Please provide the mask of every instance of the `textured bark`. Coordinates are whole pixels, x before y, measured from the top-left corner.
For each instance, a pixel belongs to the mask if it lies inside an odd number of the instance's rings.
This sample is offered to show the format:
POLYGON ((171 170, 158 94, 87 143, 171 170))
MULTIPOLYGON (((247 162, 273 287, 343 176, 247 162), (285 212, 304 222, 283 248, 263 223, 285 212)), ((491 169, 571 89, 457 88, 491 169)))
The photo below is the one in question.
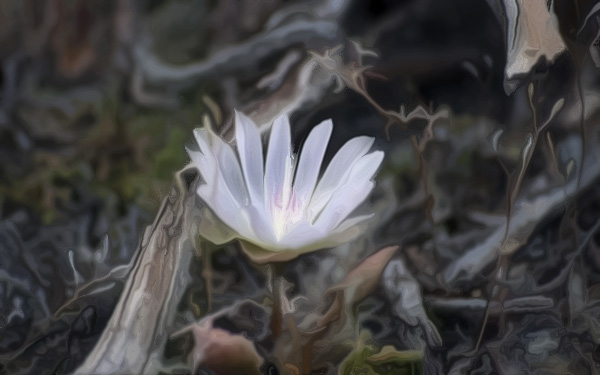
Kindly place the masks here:
POLYGON ((177 183, 171 189, 169 196, 164 200, 152 226, 147 228, 137 253, 137 257, 119 301, 100 339, 85 361, 74 374, 131 374, 156 373, 160 365, 160 359, 164 345, 174 325, 175 307, 186 287, 186 266, 189 262, 193 245, 194 233, 192 222, 194 216, 189 212, 194 209, 195 183, 187 185, 181 173, 176 177, 177 183))

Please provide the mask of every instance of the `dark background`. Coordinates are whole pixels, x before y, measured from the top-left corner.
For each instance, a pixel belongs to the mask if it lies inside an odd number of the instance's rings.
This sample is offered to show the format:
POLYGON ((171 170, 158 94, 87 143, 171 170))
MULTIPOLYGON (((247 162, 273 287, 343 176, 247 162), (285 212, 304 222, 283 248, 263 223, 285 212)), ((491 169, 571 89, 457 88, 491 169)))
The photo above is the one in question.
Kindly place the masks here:
POLYGON ((328 2, 227 0, 219 1, 163 0, 65 1, 1 0, 0 15, 0 374, 67 373, 75 369, 95 344, 117 300, 126 274, 111 273, 111 282, 87 296, 73 297, 80 286, 129 263, 145 226, 150 224, 173 179, 173 174, 189 162, 184 146, 193 144, 192 131, 206 114, 225 135, 235 107, 259 120, 270 116, 293 88, 320 87, 317 94, 294 106, 291 118, 297 145, 321 119, 332 118, 336 125, 327 158, 349 138, 363 133, 377 138, 376 145, 387 153, 379 179, 392 181, 387 188, 398 202, 397 210, 381 221, 374 233, 375 243, 402 243, 403 256, 423 290, 428 314, 442 335, 443 347, 429 347, 428 373, 445 373, 458 368, 470 373, 588 373, 598 372, 600 325, 597 303, 600 262, 596 230, 600 204, 596 160, 587 157, 598 145, 598 69, 591 54, 598 43, 598 25, 593 1, 553 1, 565 50, 554 61, 539 60, 528 73, 517 77, 516 89, 507 91, 505 76, 507 45, 506 14, 498 13, 492 1, 466 0, 340 1, 342 8, 319 14, 328 2), (539 218, 520 249, 500 260, 520 271, 497 278, 499 263, 488 264, 474 277, 449 281, 441 276, 453 261, 488 234, 491 226, 473 219, 472 212, 509 217, 512 199, 531 201, 574 177, 585 181, 557 208, 539 218), (524 174, 523 186, 511 197, 522 160, 522 150, 535 120, 549 119, 553 105, 562 98, 564 105, 542 135, 524 174), (339 46, 334 59, 340 77, 361 79, 340 85, 320 67, 307 82, 297 81, 298 72, 314 53, 321 55, 339 46), (479 302, 519 298, 541 298, 541 305, 487 312, 479 302), (444 112, 431 139, 427 138, 427 115, 401 121, 401 105, 407 113, 421 107, 429 116, 444 112), (282 25, 305 25, 299 31, 277 34, 265 43, 254 42, 282 25), (292 60, 268 86, 259 83, 290 55, 292 60), (494 291, 498 284, 511 286, 502 298, 494 291), (492 138, 501 130, 500 149, 494 150, 492 138), (375 53, 361 56, 358 45, 375 53), (573 175, 568 172, 569 159, 574 161, 573 175), (485 318, 481 344, 476 345, 485 318))

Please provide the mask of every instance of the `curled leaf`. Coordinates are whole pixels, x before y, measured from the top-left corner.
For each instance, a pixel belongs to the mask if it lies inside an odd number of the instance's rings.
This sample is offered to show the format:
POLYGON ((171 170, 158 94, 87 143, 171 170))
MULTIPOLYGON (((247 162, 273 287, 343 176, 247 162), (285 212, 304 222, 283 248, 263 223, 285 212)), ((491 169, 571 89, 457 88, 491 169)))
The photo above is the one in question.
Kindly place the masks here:
POLYGON ((326 294, 338 291, 344 291, 344 300, 346 305, 350 305, 364 299, 372 290, 376 285, 380 278, 386 266, 398 248, 398 246, 389 246, 366 258, 354 269, 349 272, 343 281, 330 288, 326 294))
POLYGON ((392 362, 396 363, 399 362, 403 363, 410 362, 421 362, 423 359, 423 352, 418 350, 407 350, 399 351, 391 345, 385 345, 379 352, 368 357, 365 361, 370 364, 379 366, 388 363, 392 362))

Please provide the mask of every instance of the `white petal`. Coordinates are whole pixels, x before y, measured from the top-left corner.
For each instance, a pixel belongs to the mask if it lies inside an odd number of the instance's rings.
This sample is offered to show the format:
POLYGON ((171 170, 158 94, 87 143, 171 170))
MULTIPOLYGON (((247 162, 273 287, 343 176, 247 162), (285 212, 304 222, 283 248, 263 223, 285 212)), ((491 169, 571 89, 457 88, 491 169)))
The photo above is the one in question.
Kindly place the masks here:
POLYGON ((363 232, 366 226, 367 221, 373 217, 373 214, 368 214, 355 217, 345 220, 336 228, 331 232, 324 228, 304 222, 297 226, 289 233, 285 237, 281 242, 282 246, 295 249, 313 249, 336 246, 336 245, 347 242, 353 239, 363 232))
POLYGON ((330 231, 337 227, 370 193, 374 186, 374 182, 370 181, 362 181, 359 183, 344 185, 331 199, 327 204, 315 222, 315 226, 323 228, 330 231))
POLYGON ((193 132, 196 140, 200 148, 201 152, 204 152, 210 149, 210 145, 209 140, 207 128, 196 128, 193 132))
POLYGON ((301 248, 295 248, 295 251, 298 255, 316 250, 334 247, 353 240, 363 233, 367 226, 368 220, 374 215, 363 215, 344 221, 338 228, 317 240, 305 245, 301 248))
POLYGON ((235 155, 235 153, 229 144, 226 143, 219 137, 211 131, 206 129, 202 129, 196 132, 197 139, 204 144, 211 143, 207 150, 202 149, 202 145, 200 145, 203 153, 207 158, 207 163, 216 162, 218 166, 218 170, 233 197, 243 205, 246 206, 249 202, 245 183, 238 160, 235 155), (214 155, 214 159, 209 156, 214 155))
POLYGON ((222 179, 217 179, 216 183, 212 184, 204 184, 198 187, 197 193, 202 200, 211 208, 214 213, 221 221, 241 235, 245 237, 252 238, 256 237, 250 225, 250 221, 248 215, 238 201, 235 200, 229 192, 222 179))
POLYGON ((281 240, 279 245, 284 248, 300 249, 313 246, 313 245, 322 241, 326 237, 328 233, 318 227, 312 225, 308 222, 305 221, 298 224, 281 240))
POLYGON ((350 218, 345 220, 341 223, 330 233, 330 237, 333 239, 339 238, 339 243, 342 243, 350 241, 363 232, 367 225, 367 222, 373 218, 375 214, 368 214, 366 215, 362 215, 350 218))
POLYGON ((208 134, 205 129, 195 129, 194 134, 197 142, 200 148, 201 152, 191 152, 190 155, 193 161, 199 170, 206 183, 211 184, 219 177, 218 168, 218 164, 210 146, 208 134))
POLYGON ((319 182, 313 194, 309 208, 309 216, 313 219, 318 215, 330 199, 334 191, 345 182, 354 164, 364 156, 372 146, 374 139, 370 137, 362 136, 354 138, 349 141, 336 153, 319 182))
POLYGON ((222 141, 219 137, 215 137, 215 140, 218 145, 215 152, 219 165, 219 169, 224 180, 230 191, 238 201, 244 205, 248 205, 249 201, 246 186, 239 163, 231 146, 222 141))
POLYGON ((245 202, 247 197, 241 171, 232 149, 219 138, 206 129, 196 129, 194 133, 202 152, 191 152, 190 155, 200 172, 205 183, 198 187, 197 193, 210 208, 219 219, 242 235, 251 237, 255 237, 249 222, 248 213, 244 211, 245 202))
POLYGON ((383 158, 383 151, 376 151, 372 153, 364 156, 354 164, 344 184, 336 189, 333 193, 331 198, 322 211, 315 222, 315 226, 325 228, 330 231, 337 227, 369 194, 374 186, 374 182, 371 179, 377 170, 383 158))
MULTIPOLYGON (((319 227, 312 226, 308 227, 304 226, 300 226, 296 228, 279 243, 280 250, 273 254, 281 254, 281 249, 287 249, 282 253, 286 255, 286 260, 295 258, 299 255, 316 250, 334 247, 353 240, 365 231, 368 221, 374 215, 364 215, 346 220, 337 228, 332 232, 324 234, 319 227), (291 252, 291 256, 286 254, 291 252)), ((277 262, 282 255, 274 255, 271 260, 277 262)))
POLYGON ((264 188, 265 204, 268 211, 272 212, 276 205, 278 209, 285 209, 289 201, 291 190, 291 182, 293 171, 290 128, 288 118, 284 115, 276 119, 273 124, 271 131, 267 155, 264 184, 264 188))
POLYGON ((203 155, 201 152, 190 149, 186 147, 186 151, 190 157, 193 163, 198 164, 203 155))
POLYGON ((265 209, 261 206, 252 205, 246 208, 251 219, 251 225, 257 239, 262 243, 275 243, 276 241, 275 235, 271 223, 271 218, 266 216, 265 209))
POLYGON ((243 173, 251 200, 255 204, 263 201, 263 151, 261 138, 257 128, 253 121, 242 113, 235 110, 235 127, 237 147, 243 173))
POLYGON ((223 224, 221 220, 217 218, 211 210, 207 208, 203 208, 200 212, 201 217, 197 221, 199 224, 199 232, 201 236, 213 243, 219 245, 230 241, 237 237, 238 235, 236 231, 223 224))
POLYGON ((301 207, 305 206, 312 196, 319 174, 324 154, 331 135, 333 125, 331 120, 325 120, 313 129, 306 140, 301 152, 297 170, 294 181, 294 192, 296 195, 296 200, 301 207))
POLYGON ((191 158, 193 163, 198 169, 205 183, 212 186, 218 177, 219 179, 218 167, 216 159, 213 153, 210 149, 210 146, 208 142, 208 136, 204 129, 195 129, 194 134, 198 144, 205 153, 186 149, 191 158))

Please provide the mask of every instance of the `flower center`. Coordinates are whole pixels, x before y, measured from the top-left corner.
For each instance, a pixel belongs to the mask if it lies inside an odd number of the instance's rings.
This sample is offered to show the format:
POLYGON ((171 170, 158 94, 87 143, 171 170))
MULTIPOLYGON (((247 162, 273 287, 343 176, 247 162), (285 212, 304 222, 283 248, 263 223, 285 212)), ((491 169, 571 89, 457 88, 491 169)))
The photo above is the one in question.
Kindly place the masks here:
POLYGON ((278 241, 280 240, 293 229, 295 228, 298 223, 302 221, 303 217, 303 211, 301 203, 297 198, 297 195, 294 189, 289 197, 287 201, 284 199, 285 195, 281 197, 276 197, 272 202, 271 213, 272 211, 272 223, 275 236, 278 241))

